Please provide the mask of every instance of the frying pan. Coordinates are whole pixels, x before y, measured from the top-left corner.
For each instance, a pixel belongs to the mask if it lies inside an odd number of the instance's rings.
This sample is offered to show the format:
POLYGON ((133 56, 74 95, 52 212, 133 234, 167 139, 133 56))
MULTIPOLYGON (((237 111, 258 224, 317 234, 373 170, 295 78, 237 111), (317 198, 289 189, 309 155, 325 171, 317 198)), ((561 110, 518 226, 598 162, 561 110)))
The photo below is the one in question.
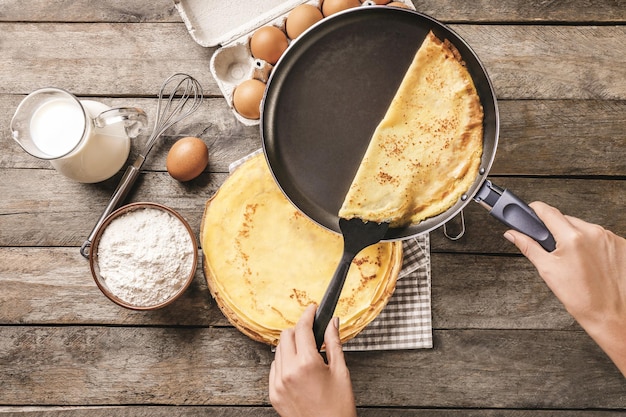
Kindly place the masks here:
POLYGON ((534 238, 547 250, 554 250, 555 242, 549 231, 529 207, 509 191, 498 187, 486 178, 495 157, 499 132, 499 114, 494 90, 485 69, 469 45, 448 27, 430 17, 412 10, 377 6, 365 6, 344 11, 322 20, 293 41, 272 71, 263 100, 260 127, 265 155, 274 178, 288 199, 306 215, 325 228, 340 233, 338 213, 375 129, 382 119, 418 48, 430 30, 440 39, 447 39, 458 49, 475 84, 484 112, 483 150, 480 171, 469 189, 454 205, 444 212, 419 223, 386 230, 382 240, 400 240, 431 231, 454 217, 472 200, 477 201, 502 222, 534 238))

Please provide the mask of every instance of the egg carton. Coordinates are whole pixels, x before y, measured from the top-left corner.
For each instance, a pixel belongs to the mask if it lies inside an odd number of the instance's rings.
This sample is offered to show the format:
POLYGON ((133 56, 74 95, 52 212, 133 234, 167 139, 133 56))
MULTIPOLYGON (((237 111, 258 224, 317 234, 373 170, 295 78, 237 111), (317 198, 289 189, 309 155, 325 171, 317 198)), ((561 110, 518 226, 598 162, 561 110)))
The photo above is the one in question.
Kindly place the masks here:
MULTIPOLYGON (((242 124, 250 126, 259 124, 260 120, 245 118, 236 111, 233 105, 234 90, 243 81, 254 78, 266 83, 273 68, 272 64, 254 57, 250 50, 250 39, 253 33, 262 26, 274 25, 285 32, 285 23, 287 16, 292 9, 302 4, 309 4, 321 8, 323 0, 228 0, 174 0, 174 4, 194 41, 205 47, 219 47, 212 55, 209 66, 210 71, 234 115, 242 124)), ((374 0, 365 0, 360 7, 368 7, 376 4, 374 0)), ((413 3, 409 0, 399 0, 411 9, 415 10, 413 3)))

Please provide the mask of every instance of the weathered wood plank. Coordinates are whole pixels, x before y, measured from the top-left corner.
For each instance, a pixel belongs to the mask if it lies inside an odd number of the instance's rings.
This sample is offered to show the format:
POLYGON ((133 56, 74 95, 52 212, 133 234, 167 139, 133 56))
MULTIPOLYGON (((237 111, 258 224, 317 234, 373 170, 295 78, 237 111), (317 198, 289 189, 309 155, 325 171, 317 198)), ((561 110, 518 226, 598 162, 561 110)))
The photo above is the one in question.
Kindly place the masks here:
POLYGON ((0 23, 0 37, 4 58, 0 63, 0 74, 6 74, 0 93, 27 93, 38 87, 51 86, 64 88, 78 95, 117 95, 152 96, 156 95, 163 81, 172 74, 178 72, 187 72, 198 79, 208 95, 222 95, 209 70, 209 61, 214 49, 203 47, 192 41, 183 23, 139 24, 80 23, 76 24, 38 23, 0 23), (20 69, 17 77, 15 69, 20 69))
MULTIPOLYGON (((83 259, 75 248, 0 248, 0 325, 96 325, 229 326, 228 322, 217 307, 208 290, 202 270, 199 264, 194 282, 180 300, 161 310, 150 312, 137 312, 118 307, 103 296, 92 280, 87 260, 83 259)), ((579 329, 574 321, 551 293, 526 258, 434 253, 431 259, 433 328, 448 329, 480 328, 487 329, 579 329)))
POLYGON ((0 10, 0 21, 35 22, 125 22, 132 23, 155 22, 178 22, 182 21, 176 9, 173 1, 169 0, 130 1, 118 0, 102 0, 95 2, 87 0, 51 2, 46 0, 25 1, 13 0, 3 0, 3 4, 0 10))
MULTIPOLYGON (((509 0, 494 2, 486 0, 469 2, 454 0, 413 0, 418 11, 431 15, 443 21, 470 22, 626 22, 625 3, 621 0, 609 2, 601 0, 574 0, 566 2, 549 2, 538 0, 527 1, 509 0)), ((53 21, 76 22, 168 22, 180 20, 171 0, 139 1, 108 0, 95 3, 88 0, 70 1, 63 2, 63 7, 45 0, 40 0, 25 2, 17 0, 4 0, 5 10, 0 10, 0 21, 53 21)))
MULTIPOLYGON (((0 414, 39 416, 157 415, 276 416, 267 399, 267 374, 273 356, 266 346, 255 343, 232 328, 210 298, 201 270, 181 300, 160 311, 144 313, 120 309, 100 294, 78 249, 108 200, 121 175, 99 184, 87 185, 67 181, 44 163, 25 154, 10 140, 8 122, 22 96, 39 87, 53 85, 115 105, 137 105, 154 114, 154 96, 163 80, 173 72, 186 71, 200 79, 209 98, 201 110, 169 133, 154 150, 130 199, 162 202, 180 211, 197 231, 205 200, 225 181, 228 164, 261 146, 257 127, 244 127, 234 119, 207 67, 214 49, 194 44, 171 1, 3 1, 0 7, 0 71, 3 81, 0 92, 0 141, 4 141, 0 158, 0 400, 0 414), (204 175, 189 184, 177 184, 164 173, 165 154, 175 139, 185 135, 201 136, 209 146, 212 161, 204 175)), ((439 229, 431 234, 434 346, 432 350, 347 353, 361 417, 456 416, 613 416, 626 411, 626 380, 569 316, 523 257, 500 236, 506 228, 487 216, 482 208, 472 202, 466 210, 467 235, 457 243, 446 240, 439 229)), ((538 199, 554 204, 567 213, 598 223, 626 236, 626 222, 621 209, 625 200, 626 54, 626 3, 622 0, 522 1, 514 0, 466 2, 455 0, 415 0, 416 8, 448 23, 471 44, 483 61, 495 85, 501 111, 500 148, 490 175, 496 184, 509 187, 527 201, 538 199)), ((135 142, 131 161, 146 139, 145 135, 135 142)))
MULTIPOLYGON (((206 98, 199 109, 190 116, 167 130, 151 151, 144 165, 143 170, 164 171, 167 153, 175 140, 185 136, 197 136, 202 138, 209 148, 210 160, 206 172, 228 172, 228 165, 256 150, 261 148, 261 140, 258 126, 245 126, 236 119, 223 97, 206 98)), ((0 112, 8 116, 0 119, 0 139, 3 151, 0 155, 0 168, 33 168, 52 169, 49 162, 36 159, 25 152, 12 140, 10 127, 11 119, 23 96, 0 95, 0 112)), ((141 108, 148 114, 149 124, 144 132, 132 141, 128 164, 132 163, 138 154, 143 149, 155 122, 157 102, 156 98, 108 98, 80 97, 85 100, 95 100, 113 107, 133 106, 141 108)), ((158 90, 159 86, 154 86, 158 90)))
MULTIPOLYGON (((119 180, 119 176, 98 184, 80 184, 63 178, 60 174, 46 170, 4 169, 0 174, 0 246, 80 246, 100 216, 119 180)), ((621 180, 591 180, 524 178, 491 178, 501 187, 509 188, 525 201, 541 200, 560 208, 564 212, 604 226, 620 235, 626 235, 626 219, 623 215, 623 203, 626 199, 626 188, 621 180)), ((194 230, 199 230, 205 203, 214 193, 225 179, 227 174, 206 173, 190 183, 181 184, 173 180, 165 172, 149 172, 141 175, 127 201, 151 201, 167 205, 178 211, 187 219, 194 230)), ((471 252, 476 253, 517 253, 517 249, 504 240, 501 236, 507 228, 488 215, 480 205, 470 202, 465 211, 466 233, 461 240, 453 242, 443 237, 440 230, 433 232, 432 249, 436 251, 471 252)))
POLYGON ((79 324, 195 326, 228 326, 229 324, 211 297, 199 263, 194 280, 188 290, 176 302, 162 309, 149 312, 139 312, 121 308, 104 297, 95 284, 91 275, 88 262, 73 248, 52 248, 36 249, 0 248, 0 286, 2 290, 0 297, 0 324, 50 324, 73 325, 79 324))
MULTIPOLYGON (((204 48, 193 42, 182 23, 109 24, 0 23, 0 39, 4 58, 0 63, 0 74, 7 74, 0 88, 0 93, 24 94, 33 90, 35 86, 50 85, 65 88, 79 95, 136 96, 154 95, 163 79, 174 72, 185 71, 199 78, 208 94, 217 95, 221 94, 208 69, 212 48, 204 48), (15 76, 15 69, 19 69, 19 76, 15 76)), ((451 25, 473 47, 489 72, 499 98, 546 99, 626 99, 626 26, 569 26, 451 25)))
MULTIPOLYGON (((274 417, 278 415, 271 407, 211 406, 115 406, 52 407, 0 407, 0 415, 12 415, 24 417, 108 417, 112 415, 122 415, 126 417, 195 417, 199 416, 216 417, 274 417)), ((528 410, 492 409, 436 409, 398 408, 373 408, 357 407, 358 416, 365 417, 553 417, 580 417, 616 417, 624 415, 622 411, 576 410, 528 410)))
MULTIPOLYGON (((99 184, 81 184, 66 180, 59 175, 54 176, 54 180, 50 176, 51 170, 2 170, 0 176, 11 182, 0 186, 3 192, 6 188, 13 188, 13 191, 2 194, 0 214, 0 246, 80 246, 90 232, 103 211, 120 179, 120 175, 99 184), (59 182, 60 188, 47 186, 52 181, 59 182), (15 189, 15 184, 20 184, 19 189, 15 189), (26 176, 32 178, 27 181, 26 176)), ((165 172, 141 174, 129 196, 127 201, 152 201, 167 205, 180 212, 190 223, 195 231, 199 231, 200 223, 205 203, 214 193, 225 178, 227 174, 203 174, 198 178, 189 183, 182 184, 175 181, 165 172)))
POLYGON ((578 98, 597 99, 624 99, 626 91, 626 57, 622 51, 626 51, 626 26, 599 27, 589 26, 525 26, 521 27, 501 25, 486 26, 454 25, 453 28, 470 44, 485 66, 494 85, 498 98, 531 98, 552 99, 561 98, 574 99, 578 98), (604 71, 598 71, 598 65, 606 66, 604 71), (598 43, 604 43, 607 47, 598 48, 598 43))
MULTIPOLYGON (((565 176, 569 175, 626 176, 626 141, 623 136, 626 126, 626 101, 590 100, 501 100, 499 104, 501 125, 499 145, 491 175, 546 175, 565 176)), ((171 128, 151 152, 144 166, 145 170, 164 171, 167 152, 175 140, 186 135, 199 136, 209 145, 210 163, 207 172, 226 172, 230 163, 261 147, 261 140, 258 126, 245 126, 236 120, 224 98, 207 98, 203 105, 195 114, 171 128)), ((0 140, 5 142, 0 158, 0 168, 50 168, 50 163, 38 160, 25 153, 10 137, 10 117, 0 119, 0 140)), ((129 163, 143 146, 152 127, 156 105, 156 99, 130 98, 94 98, 110 106, 133 106, 143 108, 148 114, 151 123, 147 131, 133 142, 129 163)), ((9 115, 14 113, 22 97, 10 95, 0 95, 0 112, 9 115)))
POLYGON ((474 1, 442 0, 412 0, 417 10, 448 22, 548 22, 578 22, 582 23, 593 22, 620 22, 626 20, 626 3, 622 0, 610 2, 599 0, 550 1, 534 0, 527 1, 507 0, 495 2, 487 0, 474 1))
MULTIPOLYGON (((233 329, 198 328, 60 327, 11 327, 0 327, 0 374, 3 388, 1 401, 3 405, 112 405, 121 404, 170 405, 267 405, 267 380, 272 354, 268 348, 250 340, 233 329)), ((584 332, 480 330, 435 332, 435 348, 431 350, 350 353, 346 354, 358 405, 387 407, 574 408, 612 409, 626 407, 626 380, 584 332)))
POLYGON ((583 332, 506 331, 502 330, 486 331, 466 330, 462 331, 434 331, 434 350, 365 353, 347 357, 358 402, 363 405, 391 406, 396 405, 421 406, 426 405, 470 408, 486 407, 531 409, 571 407, 606 408, 624 408, 626 381, 589 337, 583 332))
POLYGON ((500 122, 500 140, 494 164, 491 171, 492 175, 543 175, 574 176, 589 175, 626 176, 626 140, 623 133, 626 129, 626 101, 590 100, 565 100, 561 101, 527 100, 516 101, 500 100, 499 104, 500 122))
MULTIPOLYGON (((563 213, 577 217, 593 223, 599 224, 621 236, 626 236, 626 218, 623 213, 624 201, 626 201, 626 189, 624 180, 539 179, 506 177, 506 178, 490 177, 496 185, 509 189, 526 202, 543 201, 560 209, 563 213)), ((518 253, 517 249, 501 236, 508 229, 501 223, 487 214, 487 211, 472 201, 465 209, 466 233, 459 241, 449 241, 443 234, 442 227, 431 234, 431 248, 435 251, 442 251, 480 253, 518 253)), ((458 223, 458 218, 451 221, 451 228, 458 223)), ((454 236, 454 230, 449 231, 454 236)))
POLYGON ((529 261, 522 257, 511 257, 433 253, 431 257, 431 296, 433 328, 438 329, 466 329, 470 328, 491 329, 557 329, 561 330, 580 329, 578 325, 548 288, 529 261))

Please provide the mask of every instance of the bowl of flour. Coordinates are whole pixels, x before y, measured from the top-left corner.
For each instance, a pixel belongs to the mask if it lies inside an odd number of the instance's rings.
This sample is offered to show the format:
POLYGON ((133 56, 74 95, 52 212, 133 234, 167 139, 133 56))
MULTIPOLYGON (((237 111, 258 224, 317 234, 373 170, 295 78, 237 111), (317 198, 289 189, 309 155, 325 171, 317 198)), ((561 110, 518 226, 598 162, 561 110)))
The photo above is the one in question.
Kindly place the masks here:
POLYGON ((166 306, 176 299, 187 289, 195 275, 198 253, 195 234, 185 219, 171 208, 159 204, 143 202, 129 204, 120 208, 107 217, 96 233, 90 252, 90 267, 96 284, 109 299, 121 306, 136 310, 152 310, 166 306))

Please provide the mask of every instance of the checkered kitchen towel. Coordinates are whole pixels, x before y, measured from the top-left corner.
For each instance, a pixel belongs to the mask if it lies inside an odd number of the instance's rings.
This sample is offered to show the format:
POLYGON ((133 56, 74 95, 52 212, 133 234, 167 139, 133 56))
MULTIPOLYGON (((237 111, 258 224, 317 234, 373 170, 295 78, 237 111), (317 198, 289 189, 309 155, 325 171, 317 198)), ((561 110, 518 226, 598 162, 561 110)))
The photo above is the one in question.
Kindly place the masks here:
MULTIPOLYGON (((429 234, 420 236, 403 241, 403 265, 399 275, 394 293, 381 313, 358 335, 344 344, 344 350, 353 351, 407 349, 432 348, 431 293, 430 244, 429 234)), ((229 168, 230 173, 248 159, 263 151, 259 150, 231 164, 229 168)))

